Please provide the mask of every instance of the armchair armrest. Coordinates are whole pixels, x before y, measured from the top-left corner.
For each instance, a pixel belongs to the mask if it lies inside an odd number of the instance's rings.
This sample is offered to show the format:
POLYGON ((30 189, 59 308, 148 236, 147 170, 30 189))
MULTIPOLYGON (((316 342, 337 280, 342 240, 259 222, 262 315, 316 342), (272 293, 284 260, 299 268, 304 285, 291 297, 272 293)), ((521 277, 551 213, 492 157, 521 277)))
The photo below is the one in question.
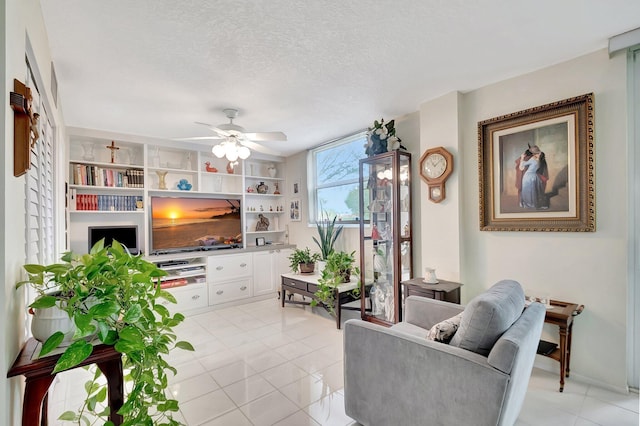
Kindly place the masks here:
POLYGON ((458 314, 464 310, 464 306, 448 302, 436 300, 418 296, 410 296, 405 301, 405 314, 404 321, 428 330, 434 325, 458 314))
POLYGON ((490 366, 485 357, 463 349, 409 335, 374 324, 358 320, 350 320, 345 323, 344 338, 345 409, 347 414, 364 425, 453 424, 497 424, 500 410, 509 381, 508 375, 490 366))

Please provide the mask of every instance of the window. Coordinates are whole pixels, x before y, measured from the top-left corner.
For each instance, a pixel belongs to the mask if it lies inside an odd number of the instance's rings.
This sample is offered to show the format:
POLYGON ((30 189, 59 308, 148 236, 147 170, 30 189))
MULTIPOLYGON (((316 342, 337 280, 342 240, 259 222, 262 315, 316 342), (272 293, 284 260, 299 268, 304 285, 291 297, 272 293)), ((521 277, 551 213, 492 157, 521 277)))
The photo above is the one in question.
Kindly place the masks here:
POLYGON ((314 149, 310 151, 309 160, 309 177, 311 192, 309 197, 310 203, 310 222, 314 222, 317 218, 321 217, 324 210, 331 217, 335 216, 343 223, 357 223, 359 214, 359 193, 358 189, 359 177, 359 160, 365 157, 366 132, 361 132, 354 135, 346 137, 314 149))

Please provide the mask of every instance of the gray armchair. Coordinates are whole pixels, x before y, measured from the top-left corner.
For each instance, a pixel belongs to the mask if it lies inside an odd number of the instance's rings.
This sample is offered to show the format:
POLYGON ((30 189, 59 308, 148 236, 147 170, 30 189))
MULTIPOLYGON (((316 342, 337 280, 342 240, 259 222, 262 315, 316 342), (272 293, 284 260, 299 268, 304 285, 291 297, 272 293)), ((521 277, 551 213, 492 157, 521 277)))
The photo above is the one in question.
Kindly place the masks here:
POLYGON ((511 425, 515 423, 523 403, 545 316, 545 307, 537 302, 524 309, 524 292, 516 281, 502 281, 471 301, 467 307, 415 296, 409 297, 405 302, 405 321, 388 328, 359 320, 350 320, 345 323, 344 337, 345 413, 365 426, 428 425, 511 425), (463 311, 459 327, 450 344, 427 340, 426 336, 432 326, 463 311))

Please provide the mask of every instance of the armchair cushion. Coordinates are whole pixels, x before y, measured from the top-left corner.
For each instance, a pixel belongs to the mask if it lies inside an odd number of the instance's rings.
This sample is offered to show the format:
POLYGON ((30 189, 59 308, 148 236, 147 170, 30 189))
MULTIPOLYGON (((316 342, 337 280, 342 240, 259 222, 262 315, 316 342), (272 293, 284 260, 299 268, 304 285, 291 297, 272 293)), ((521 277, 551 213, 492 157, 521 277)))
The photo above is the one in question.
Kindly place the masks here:
POLYGON ((498 339, 520 316, 524 308, 524 291, 518 282, 510 280, 502 280, 483 293, 472 299, 463 311, 460 326, 449 344, 487 356, 498 339))

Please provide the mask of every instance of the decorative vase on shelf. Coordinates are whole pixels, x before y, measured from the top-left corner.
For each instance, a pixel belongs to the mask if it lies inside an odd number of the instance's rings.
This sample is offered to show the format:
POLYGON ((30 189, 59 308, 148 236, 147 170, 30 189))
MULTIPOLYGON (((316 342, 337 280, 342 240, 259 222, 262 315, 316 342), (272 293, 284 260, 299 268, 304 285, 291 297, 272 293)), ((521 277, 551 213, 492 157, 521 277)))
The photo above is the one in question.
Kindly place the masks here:
POLYGON ((84 142, 86 143, 82 143, 83 154, 82 159, 86 161, 93 161, 95 160, 94 153, 94 149, 95 145, 93 143, 89 142, 84 142))
POLYGON ((266 194, 268 190, 269 187, 263 182, 259 182, 261 183, 257 185, 256 189, 258 194, 266 194))
POLYGON ((158 189, 165 190, 167 189, 165 178, 168 172, 166 171, 156 171, 156 173, 158 176, 159 180, 158 189))
POLYGON ((150 160, 152 167, 160 167, 160 163, 159 148, 157 147, 156 146, 154 154, 151 156, 150 160))
POLYGON ((268 170, 269 176, 273 178, 276 176, 277 172, 277 171, 276 167, 272 164, 270 164, 267 170, 268 170))
POLYGON ((183 161, 182 168, 186 170, 193 170, 192 163, 192 156, 191 152, 186 152, 183 161))

